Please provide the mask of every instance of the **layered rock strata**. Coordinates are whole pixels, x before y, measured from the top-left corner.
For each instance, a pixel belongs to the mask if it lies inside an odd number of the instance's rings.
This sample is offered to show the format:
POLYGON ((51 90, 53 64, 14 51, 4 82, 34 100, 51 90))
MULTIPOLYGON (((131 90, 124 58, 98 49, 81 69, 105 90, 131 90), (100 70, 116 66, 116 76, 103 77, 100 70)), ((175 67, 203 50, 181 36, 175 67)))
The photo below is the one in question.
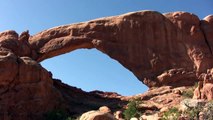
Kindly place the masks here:
MULTIPOLYGON (((89 109, 89 106, 82 110, 77 109, 76 103, 81 104, 85 103, 88 105, 92 104, 87 101, 76 101, 76 99, 87 97, 89 99, 93 99, 95 103, 100 103, 98 107, 106 105, 104 97, 98 98, 94 95, 73 89, 57 81, 54 81, 50 72, 49 72, 38 63, 43 60, 78 49, 85 48, 90 49, 95 48, 101 51, 116 60, 133 73, 141 81, 149 87, 155 87, 167 85, 174 86, 181 86, 192 85, 197 81, 199 76, 213 66, 212 49, 213 51, 213 16, 210 15, 201 20, 195 15, 187 12, 176 12, 164 14, 152 11, 141 11, 117 16, 102 18, 82 23, 60 26, 49 29, 32 36, 26 31, 19 35, 14 31, 7 31, 0 33, 0 119, 11 120, 15 118, 24 120, 27 119, 40 119, 43 113, 47 112, 61 106, 69 106, 70 113, 79 113, 89 109)), ((117 103, 113 100, 112 104, 117 103)))
MULTIPOLYGON (((137 78, 149 87, 165 85, 169 85, 177 81, 187 81, 187 83, 192 84, 196 79, 196 75, 206 71, 207 69, 212 67, 212 36, 213 32, 212 23, 213 16, 207 16, 204 20, 200 20, 196 15, 185 12, 178 12, 168 13, 163 15, 157 12, 151 11, 143 11, 141 12, 135 12, 117 16, 102 18, 83 23, 61 26, 49 29, 30 37, 29 42, 31 48, 34 54, 31 54, 32 58, 37 61, 41 61, 46 59, 78 49, 85 48, 90 49, 95 48, 110 56, 113 59, 117 60, 125 67, 134 73, 137 78), (180 71, 181 68, 181 72, 176 72, 166 75, 170 78, 178 74, 185 76, 190 76, 190 78, 186 77, 178 77, 177 79, 173 79, 169 81, 157 77, 172 70, 175 71, 180 71)), ((185 82, 182 84, 176 85, 178 86, 184 85, 185 82)))

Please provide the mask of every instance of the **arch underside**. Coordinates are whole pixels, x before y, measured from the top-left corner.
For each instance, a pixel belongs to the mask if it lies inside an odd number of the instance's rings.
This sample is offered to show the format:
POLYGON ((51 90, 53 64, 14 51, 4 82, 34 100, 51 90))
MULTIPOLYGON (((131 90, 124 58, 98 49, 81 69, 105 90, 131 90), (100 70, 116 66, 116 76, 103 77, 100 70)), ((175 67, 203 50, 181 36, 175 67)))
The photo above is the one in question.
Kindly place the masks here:
POLYGON ((184 83, 191 84, 198 79, 196 75, 206 71, 207 69, 212 67, 212 56, 211 49, 212 45, 210 39, 212 38, 213 30, 211 16, 208 17, 201 21, 197 16, 186 12, 180 12, 168 13, 163 15, 157 12, 151 11, 142 11, 140 12, 130 13, 118 16, 108 17, 94 20, 82 23, 68 25, 56 27, 43 31, 30 37, 28 41, 28 47, 30 48, 30 52, 25 54, 20 51, 21 56, 28 56, 39 62, 46 59, 78 49, 84 48, 88 49, 95 48, 106 54, 120 63, 129 70, 141 81, 149 87, 165 85, 180 85, 175 81, 180 81, 184 83))

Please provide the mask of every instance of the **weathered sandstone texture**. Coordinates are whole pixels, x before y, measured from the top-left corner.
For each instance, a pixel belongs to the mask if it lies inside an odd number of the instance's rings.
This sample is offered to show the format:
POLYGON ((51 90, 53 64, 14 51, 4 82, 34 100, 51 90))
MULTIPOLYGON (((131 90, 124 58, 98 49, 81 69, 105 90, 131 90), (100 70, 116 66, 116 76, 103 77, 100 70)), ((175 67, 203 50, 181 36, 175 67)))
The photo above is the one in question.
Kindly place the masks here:
MULTIPOLYGON (((121 97, 115 94, 107 93, 105 98, 103 93, 96 91, 92 93, 86 93, 76 88, 71 87, 53 79, 52 74, 39 64, 43 60, 78 49, 85 48, 89 49, 96 48, 119 62, 125 67, 134 73, 137 78, 149 87, 170 86, 174 87, 192 85, 197 81, 199 76, 207 72, 207 69, 213 68, 213 58, 212 54, 213 46, 213 16, 210 15, 201 20, 195 15, 187 12, 176 12, 164 14, 152 11, 141 11, 117 16, 102 18, 82 23, 60 26, 49 29, 32 36, 26 31, 19 35, 14 31, 11 30, 0 33, 0 119, 9 120, 17 119, 15 120, 39 119, 46 112, 61 107, 66 108, 70 114, 82 113, 90 109, 96 105, 95 108, 105 105, 109 105, 116 107, 121 97)), ((206 98, 213 98, 211 95, 206 98)))
POLYGON ((197 87, 194 91, 194 95, 193 98, 196 99, 207 99, 209 101, 213 100, 213 67, 212 69, 208 69, 207 72, 208 73, 203 73, 199 76, 199 80, 200 80, 197 87))
POLYGON ((134 73, 140 81, 150 87, 155 86, 168 85, 172 84, 178 86, 185 85, 186 83, 190 85, 196 81, 196 74, 198 75, 203 72, 206 72, 206 69, 211 68, 213 64, 212 49, 213 27, 213 16, 207 16, 204 20, 200 20, 196 15, 185 12, 178 12, 168 13, 163 15, 157 12, 149 11, 143 11, 141 12, 137 12, 125 14, 123 15, 98 19, 87 22, 76 24, 61 26, 49 29, 41 32, 29 38, 29 42, 31 50, 31 57, 35 60, 39 62, 46 59, 75 50, 75 49, 88 48, 88 49, 95 48, 110 56, 112 58, 120 62, 125 67, 134 73), (162 77, 163 73, 166 77, 162 77), (174 71, 172 73, 168 71, 174 71), (177 81, 180 81, 180 85, 177 81), (178 76, 180 77, 173 77, 178 76))
POLYGON ((43 113, 47 112, 60 104, 59 102, 62 97, 60 93, 54 88, 52 79, 47 71, 43 68, 35 61, 28 57, 17 57, 11 52, 5 50, 0 52, 0 107, 0 120, 16 120, 39 119, 43 113))
POLYGON ((32 53, 28 40, 22 38, 28 38, 27 32, 25 32, 20 36, 14 31, 7 31, 0 34, 0 97, 0 120, 40 120, 44 119, 45 114, 56 109, 63 109, 71 115, 81 114, 82 113, 99 107, 104 105, 111 106, 114 110, 120 104, 124 103, 118 98, 114 95, 109 98, 105 97, 105 93, 100 94, 92 93, 87 93, 81 90, 67 85, 62 83, 58 80, 53 80, 52 74, 45 69, 36 61, 29 57, 32 53))

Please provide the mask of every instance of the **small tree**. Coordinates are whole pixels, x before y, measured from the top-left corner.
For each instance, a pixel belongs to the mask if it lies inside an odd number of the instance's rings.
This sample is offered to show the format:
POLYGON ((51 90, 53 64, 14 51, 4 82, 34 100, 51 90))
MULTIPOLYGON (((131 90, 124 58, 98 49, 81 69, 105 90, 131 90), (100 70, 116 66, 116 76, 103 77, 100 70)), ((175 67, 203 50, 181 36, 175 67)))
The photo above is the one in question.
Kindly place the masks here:
POLYGON ((139 114, 139 112, 137 108, 138 108, 139 101, 135 100, 130 101, 127 105, 127 109, 124 111, 124 115, 125 119, 129 120, 130 119, 133 117, 137 117, 139 114))

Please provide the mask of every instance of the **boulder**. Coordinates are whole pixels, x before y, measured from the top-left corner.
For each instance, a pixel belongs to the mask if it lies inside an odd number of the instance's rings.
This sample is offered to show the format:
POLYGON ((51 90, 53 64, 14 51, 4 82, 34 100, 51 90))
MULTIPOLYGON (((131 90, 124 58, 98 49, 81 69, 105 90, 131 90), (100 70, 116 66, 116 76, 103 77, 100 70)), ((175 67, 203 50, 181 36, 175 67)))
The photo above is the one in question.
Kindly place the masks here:
POLYGON ((113 117, 114 116, 108 113, 105 113, 98 111, 91 111, 84 113, 80 118, 80 120, 117 120, 113 117))
POLYGON ((114 114, 115 118, 118 120, 124 120, 123 116, 123 112, 121 111, 116 111, 114 114))
POLYGON ((143 120, 160 120, 160 116, 159 118, 158 114, 155 114, 151 115, 142 115, 141 118, 143 120))
POLYGON ((139 119, 134 117, 129 120, 137 120, 139 119))
POLYGON ((109 109, 107 106, 103 106, 99 108, 99 111, 106 113, 111 113, 110 107, 109 109))
POLYGON ((111 111, 108 107, 104 106, 103 106, 98 109, 100 110, 94 111, 90 111, 85 113, 81 115, 80 120, 116 120, 112 114, 110 113, 111 111))

